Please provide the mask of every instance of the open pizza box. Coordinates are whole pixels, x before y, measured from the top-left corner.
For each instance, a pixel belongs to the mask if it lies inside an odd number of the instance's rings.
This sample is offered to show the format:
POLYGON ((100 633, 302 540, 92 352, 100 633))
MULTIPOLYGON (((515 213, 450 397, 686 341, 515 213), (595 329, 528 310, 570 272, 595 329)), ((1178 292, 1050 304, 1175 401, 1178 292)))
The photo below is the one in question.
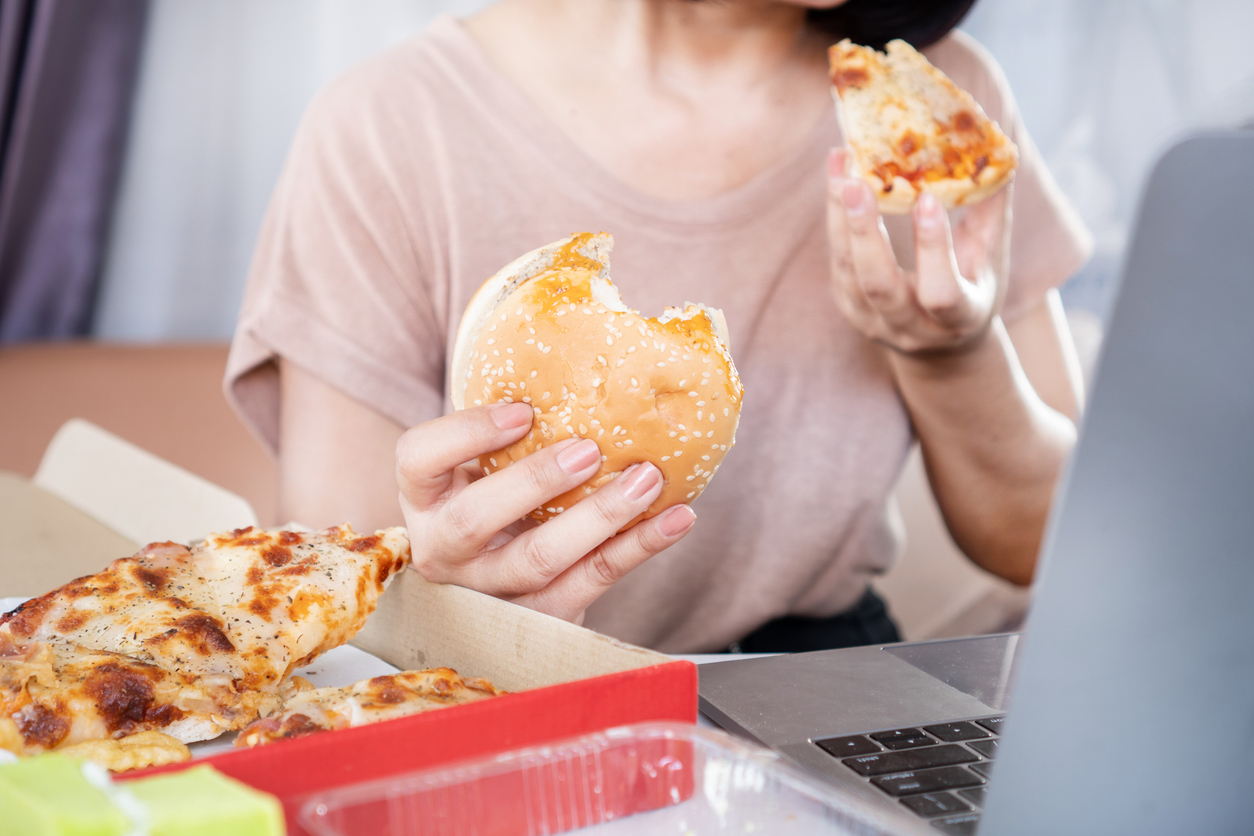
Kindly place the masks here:
MULTIPOLYGON (((395 579, 353 643, 356 652, 404 670, 448 666, 467 676, 487 677, 508 695, 365 726, 282 741, 253 749, 194 746, 197 762, 209 762, 223 772, 283 800, 291 833, 302 833, 296 813, 321 791, 647 721, 696 722, 698 680, 694 664, 622 643, 574 625, 459 587, 430 584, 410 570, 395 579)), ((0 471, 0 597, 39 595, 80 576, 100 571, 113 559, 131 555, 148 541, 197 541, 209 533, 257 524, 249 503, 84 421, 73 419, 56 434, 32 482, 0 471)), ((525 800, 498 798, 502 832, 527 832, 525 800)), ((614 815, 623 815, 663 803, 643 792, 614 815)), ((316 683, 348 685, 353 679, 316 683)))

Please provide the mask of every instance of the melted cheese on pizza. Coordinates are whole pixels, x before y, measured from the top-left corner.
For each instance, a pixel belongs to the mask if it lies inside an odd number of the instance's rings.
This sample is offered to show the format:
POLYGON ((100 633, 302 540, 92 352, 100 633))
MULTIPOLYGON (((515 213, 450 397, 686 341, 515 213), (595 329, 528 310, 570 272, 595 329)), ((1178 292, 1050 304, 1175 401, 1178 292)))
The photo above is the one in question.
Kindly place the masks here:
POLYGON ((832 83, 845 136, 853 152, 856 171, 872 185, 883 213, 908 213, 922 190, 932 192, 946 208, 973 203, 990 195, 1006 183, 1017 164, 1017 148, 966 91, 962 90, 903 40, 889 42, 886 55, 844 40, 829 49, 832 83))
POLYGON ((154 544, 97 574, 77 579, 0 617, 0 723, 14 725, 27 752, 146 730, 160 730, 185 742, 211 738, 277 709, 287 692, 292 669, 345 642, 360 629, 387 583, 409 560, 408 538, 402 528, 358 536, 347 525, 316 533, 270 532, 252 528, 214 535, 189 549, 173 543, 154 544))
POLYGON ((287 738, 303 736, 322 731, 353 727, 423 712, 447 706, 481 700, 504 693, 496 689, 486 679, 464 678, 448 667, 373 677, 350 686, 322 688, 300 691, 287 701, 281 713, 254 722, 236 738, 236 747, 249 747, 287 738))

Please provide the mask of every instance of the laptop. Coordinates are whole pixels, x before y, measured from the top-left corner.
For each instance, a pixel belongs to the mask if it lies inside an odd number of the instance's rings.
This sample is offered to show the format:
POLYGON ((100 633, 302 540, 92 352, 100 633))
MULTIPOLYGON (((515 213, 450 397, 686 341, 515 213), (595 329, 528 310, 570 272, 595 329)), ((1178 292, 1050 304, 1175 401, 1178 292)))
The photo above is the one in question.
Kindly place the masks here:
POLYGON ((1159 161, 1148 182, 1079 440, 1052 509, 1025 633, 746 659, 700 667, 701 712, 723 727, 758 741, 856 796, 944 834, 1254 834, 1254 508, 1254 130, 1197 135, 1176 145, 1159 161))

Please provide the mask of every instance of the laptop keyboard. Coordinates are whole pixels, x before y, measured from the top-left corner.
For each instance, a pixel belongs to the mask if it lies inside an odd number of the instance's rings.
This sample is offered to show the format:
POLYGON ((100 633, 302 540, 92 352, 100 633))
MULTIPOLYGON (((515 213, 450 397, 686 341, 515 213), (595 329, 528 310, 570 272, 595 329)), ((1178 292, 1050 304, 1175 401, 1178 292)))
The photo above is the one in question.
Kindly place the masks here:
POLYGON ((1003 715, 964 721, 888 730, 859 735, 813 740, 818 747, 916 814, 927 819, 940 832, 957 836, 974 833, 983 804, 986 783, 995 759, 1003 715))

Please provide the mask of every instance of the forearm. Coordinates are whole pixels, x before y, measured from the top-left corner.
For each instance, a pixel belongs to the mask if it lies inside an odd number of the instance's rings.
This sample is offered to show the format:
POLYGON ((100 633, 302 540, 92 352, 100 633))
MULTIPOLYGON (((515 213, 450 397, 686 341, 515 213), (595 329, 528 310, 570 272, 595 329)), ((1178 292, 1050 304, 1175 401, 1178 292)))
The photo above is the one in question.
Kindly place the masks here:
POLYGON ((279 513, 284 521, 293 521, 320 528, 347 522, 360 531, 368 532, 402 523, 394 468, 396 444, 405 429, 343 394, 286 360, 280 360, 281 404, 279 458, 279 513))
POLYGON ((976 564, 1015 583, 1030 583, 1056 481, 1076 438, 1075 424, 1040 400, 1021 368, 1002 320, 995 318, 986 333, 961 352, 918 356, 889 351, 890 361, 919 438, 931 485, 950 531, 958 544, 976 564))

